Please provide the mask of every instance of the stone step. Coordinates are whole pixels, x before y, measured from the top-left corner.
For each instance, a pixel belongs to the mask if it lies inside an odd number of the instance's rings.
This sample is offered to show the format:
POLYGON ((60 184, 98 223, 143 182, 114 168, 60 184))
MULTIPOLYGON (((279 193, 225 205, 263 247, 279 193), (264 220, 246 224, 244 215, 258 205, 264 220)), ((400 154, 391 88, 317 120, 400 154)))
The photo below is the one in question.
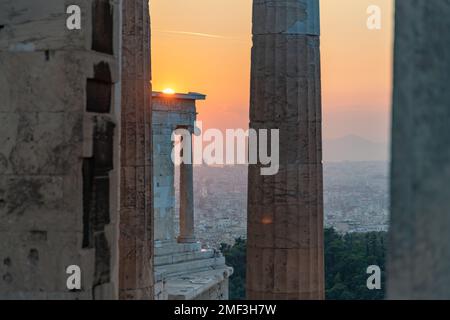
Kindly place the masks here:
POLYGON ((163 255, 155 255, 154 260, 154 266, 160 266, 169 264, 173 264, 191 261, 194 260, 200 260, 205 259, 214 258, 215 254, 214 250, 202 250, 198 251, 190 252, 185 252, 173 254, 163 255))
POLYGON ((156 266, 155 269, 158 273, 162 273, 164 277, 171 277, 176 275, 189 274, 196 272, 204 271, 209 270, 213 270, 217 268, 225 266, 225 259, 222 255, 221 257, 189 261, 180 263, 163 265, 161 266, 156 266))
POLYGON ((201 245, 199 242, 195 243, 187 243, 183 244, 174 242, 172 243, 167 243, 161 244, 155 243, 155 247, 154 248, 155 252, 155 256, 160 256, 180 253, 201 251, 201 245))
POLYGON ((196 272, 183 276, 168 278, 165 285, 165 297, 170 300, 193 300, 200 297, 214 300, 227 298, 228 294, 224 294, 227 289, 223 290, 223 289, 218 292, 210 292, 212 287, 222 284, 222 286, 228 288, 228 283, 224 282, 233 274, 233 269, 225 266, 212 270, 196 272), (208 292, 209 296, 205 296, 208 292))

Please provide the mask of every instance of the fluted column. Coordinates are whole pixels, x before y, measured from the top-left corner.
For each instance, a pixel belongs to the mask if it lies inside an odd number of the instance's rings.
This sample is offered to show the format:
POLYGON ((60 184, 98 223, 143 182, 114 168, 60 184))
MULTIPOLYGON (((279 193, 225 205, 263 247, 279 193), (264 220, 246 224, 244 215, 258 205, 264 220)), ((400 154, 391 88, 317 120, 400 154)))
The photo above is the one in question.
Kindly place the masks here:
POLYGON ((396 1, 395 55, 394 76, 391 188, 391 209, 388 258, 387 289, 388 299, 450 299, 450 199, 449 195, 450 169, 450 59, 450 1, 396 1))
POLYGON ((122 61, 121 155, 121 185, 120 192, 121 196, 120 213, 119 267, 120 299, 148 299, 153 297, 153 265, 152 260, 153 252, 152 188, 151 123, 151 78, 150 55, 150 24, 148 0, 123 0, 122 61))
POLYGON ((251 84, 250 127, 256 129, 280 129, 280 170, 275 176, 261 176, 260 165, 249 165, 248 220, 247 296, 250 299, 324 299, 323 235, 322 149, 321 136, 321 91, 319 37, 319 0, 253 0, 253 38, 251 84))
POLYGON ((183 243, 191 243, 195 242, 194 215, 194 199, 193 176, 193 167, 192 163, 181 163, 180 166, 180 234, 178 238, 178 242, 183 243))

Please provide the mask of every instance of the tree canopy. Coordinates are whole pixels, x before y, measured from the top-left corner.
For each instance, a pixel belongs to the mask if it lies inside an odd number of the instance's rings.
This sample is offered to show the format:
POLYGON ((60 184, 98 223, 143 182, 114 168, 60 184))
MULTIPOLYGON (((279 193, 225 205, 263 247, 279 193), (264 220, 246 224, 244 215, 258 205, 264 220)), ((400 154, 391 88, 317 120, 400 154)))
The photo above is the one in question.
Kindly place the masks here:
MULTIPOLYGON (((344 234, 340 234, 331 228, 324 229, 325 263, 326 299, 335 300, 377 300, 384 299, 385 295, 385 277, 384 272, 385 268, 386 246, 386 232, 354 233, 344 234), (369 290, 366 285, 367 279, 370 275, 366 273, 367 267, 371 265, 378 265, 381 269, 381 278, 382 290, 369 290)), ((230 279, 230 299, 235 300, 240 300, 245 299, 246 248, 246 240, 241 238, 237 238, 234 245, 221 244, 221 250, 225 257, 228 265, 234 267, 234 273, 230 279)))

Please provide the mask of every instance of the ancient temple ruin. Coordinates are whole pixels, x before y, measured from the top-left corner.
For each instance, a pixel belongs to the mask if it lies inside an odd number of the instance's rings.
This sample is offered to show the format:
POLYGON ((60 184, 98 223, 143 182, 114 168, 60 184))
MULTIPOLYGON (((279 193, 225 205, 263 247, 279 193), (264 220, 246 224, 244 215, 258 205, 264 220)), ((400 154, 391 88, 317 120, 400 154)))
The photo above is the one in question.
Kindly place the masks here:
MULTIPOLYGON (((195 93, 167 95, 154 92, 152 105, 149 4, 147 0, 72 0, 69 4, 79 6, 82 13, 81 29, 71 30, 66 27, 67 2, 58 0, 0 0, 0 299, 227 299, 228 279, 232 272, 218 252, 202 249, 196 241, 193 202, 193 167, 187 164, 180 167, 182 189, 179 234, 175 234, 174 167, 170 157, 173 129, 183 128, 193 132, 196 115, 195 101, 205 96, 195 93), (81 269, 81 289, 67 289, 67 267, 75 265, 81 269)), ((319 0, 254 0, 250 127, 254 129, 280 129, 280 172, 274 176, 261 176, 259 164, 249 166, 247 296, 254 299, 320 299, 324 298, 321 106, 319 0)), ((446 36, 450 32, 449 1, 396 1, 396 27, 391 200, 391 222, 388 271, 388 297, 397 299, 418 298, 450 299, 450 226, 448 184, 450 178, 449 85, 450 53, 446 36)))
POLYGON ((247 297, 251 299, 324 299, 322 164, 320 54, 319 47, 319 0, 283 0, 275 1, 253 0, 253 38, 251 84, 250 127, 256 129, 280 129, 280 172, 273 176, 260 176, 260 165, 250 165, 248 183, 248 228, 247 297))
POLYGON ((176 209, 175 202, 175 166, 172 156, 176 129, 182 129, 187 135, 179 136, 192 146, 192 134, 194 134, 197 111, 195 101, 206 99, 205 95, 196 93, 180 94, 166 94, 159 92, 154 92, 152 101, 153 117, 152 127, 153 133, 154 196, 155 254, 154 258, 155 274, 155 299, 176 299, 180 300, 205 299, 223 300, 228 298, 228 277, 232 274, 233 270, 225 265, 225 259, 220 253, 210 249, 202 249, 200 243, 196 241, 195 234, 194 207, 193 164, 182 162, 178 167, 180 178, 179 194, 180 203, 179 214, 174 213, 176 209), (175 226, 175 215, 179 215, 179 228, 175 226), (179 229, 179 235, 175 233, 179 229))

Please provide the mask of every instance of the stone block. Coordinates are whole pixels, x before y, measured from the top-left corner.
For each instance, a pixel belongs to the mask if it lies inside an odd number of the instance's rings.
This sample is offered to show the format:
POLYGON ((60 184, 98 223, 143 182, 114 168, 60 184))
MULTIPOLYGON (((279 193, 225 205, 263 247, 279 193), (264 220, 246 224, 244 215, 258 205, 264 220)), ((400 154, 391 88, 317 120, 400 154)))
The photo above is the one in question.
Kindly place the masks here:
POLYGON ((7 0, 0 3, 0 24, 4 26, 3 30, 0 33, 0 51, 9 51, 13 52, 24 51, 65 50, 69 49, 74 50, 87 49, 86 44, 90 42, 90 37, 87 33, 88 27, 88 15, 84 15, 90 12, 90 0, 76 0, 69 3, 65 1, 53 0, 36 0, 32 2, 27 1, 7 0), (83 13, 81 30, 70 31, 66 26, 66 21, 69 16, 66 12, 67 8, 70 4, 78 5, 83 13))

